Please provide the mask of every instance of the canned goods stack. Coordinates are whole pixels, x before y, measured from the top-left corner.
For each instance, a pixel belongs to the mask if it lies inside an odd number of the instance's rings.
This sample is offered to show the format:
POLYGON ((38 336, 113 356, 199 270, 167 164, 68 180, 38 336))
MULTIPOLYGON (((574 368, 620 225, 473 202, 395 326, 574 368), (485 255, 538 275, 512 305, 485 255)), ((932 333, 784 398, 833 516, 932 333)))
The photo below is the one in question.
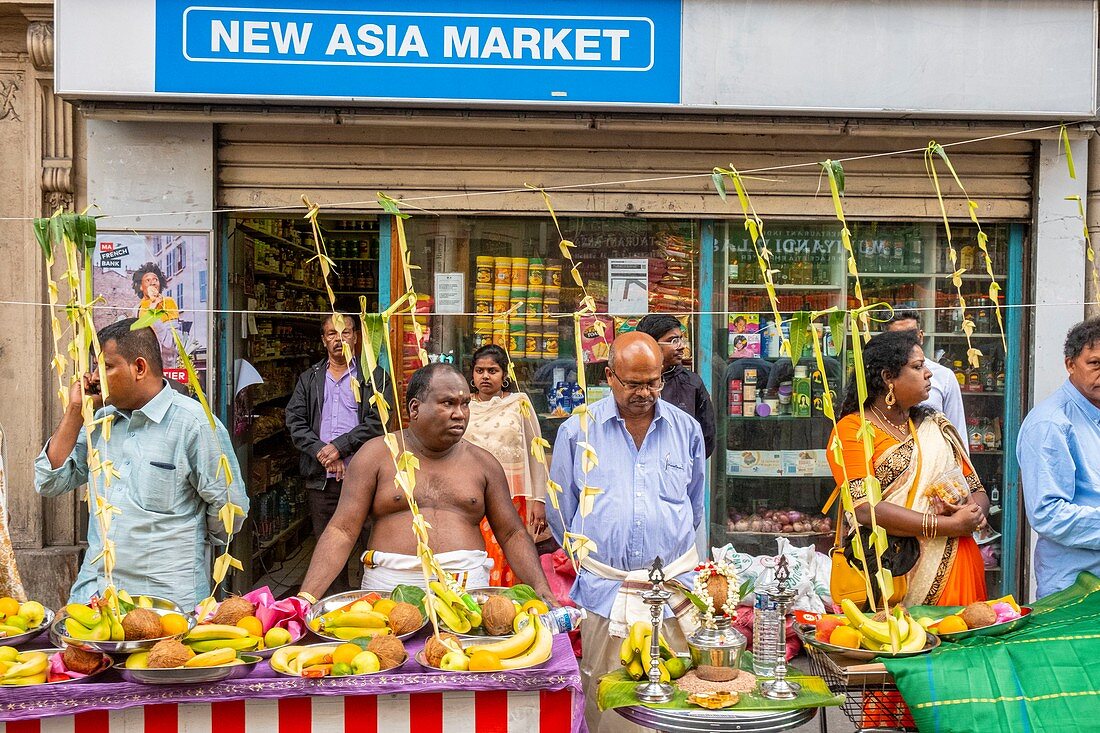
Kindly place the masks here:
POLYGON ((513 358, 540 359, 557 359, 559 351, 558 320, 549 316, 559 312, 562 269, 561 263, 553 261, 544 262, 536 258, 478 256, 476 260, 473 349, 490 342, 506 349, 513 358), (509 313, 506 319, 500 316, 509 313))

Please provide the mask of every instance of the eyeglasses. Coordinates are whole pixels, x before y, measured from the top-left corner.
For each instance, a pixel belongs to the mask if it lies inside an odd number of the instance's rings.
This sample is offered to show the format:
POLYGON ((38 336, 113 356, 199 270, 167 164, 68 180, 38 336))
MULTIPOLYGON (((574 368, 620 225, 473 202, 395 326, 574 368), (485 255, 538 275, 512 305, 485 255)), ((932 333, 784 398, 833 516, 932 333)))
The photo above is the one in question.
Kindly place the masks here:
POLYGON ((665 383, 663 379, 659 378, 650 382, 644 382, 626 381, 619 377, 615 371, 608 367, 608 371, 625 387, 629 390, 635 392, 640 392, 646 390, 653 392, 658 392, 662 390, 665 383))
POLYGON ((675 347, 679 347, 685 345, 686 341, 684 337, 675 337, 666 341, 658 341, 659 344, 664 345, 669 345, 675 347))

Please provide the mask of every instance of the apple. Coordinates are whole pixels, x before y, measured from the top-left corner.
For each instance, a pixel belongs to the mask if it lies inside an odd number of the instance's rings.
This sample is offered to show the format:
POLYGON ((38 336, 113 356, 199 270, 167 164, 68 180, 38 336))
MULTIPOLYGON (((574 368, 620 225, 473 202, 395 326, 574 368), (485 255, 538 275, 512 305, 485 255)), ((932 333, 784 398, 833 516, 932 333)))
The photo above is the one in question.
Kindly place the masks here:
POLYGON ((4 622, 7 625, 12 626, 26 632, 29 627, 28 620, 19 615, 13 615, 7 617, 4 622))
POLYGON ((266 648, 270 649, 291 643, 292 639, 291 633, 287 629, 280 627, 273 627, 267 631, 263 638, 263 642, 266 648))
POLYGON ((469 664, 469 659, 464 652, 451 651, 445 654, 440 662, 440 668, 444 670, 453 671, 464 671, 468 670, 469 664))
POLYGON ((29 601, 22 604, 19 609, 19 615, 27 620, 30 627, 36 627, 40 625, 44 619, 45 615, 45 610, 42 604, 36 601, 29 601))
POLYGON ((355 674, 370 674, 380 671, 380 661, 375 653, 371 651, 362 651, 353 658, 351 662, 351 666, 355 674))

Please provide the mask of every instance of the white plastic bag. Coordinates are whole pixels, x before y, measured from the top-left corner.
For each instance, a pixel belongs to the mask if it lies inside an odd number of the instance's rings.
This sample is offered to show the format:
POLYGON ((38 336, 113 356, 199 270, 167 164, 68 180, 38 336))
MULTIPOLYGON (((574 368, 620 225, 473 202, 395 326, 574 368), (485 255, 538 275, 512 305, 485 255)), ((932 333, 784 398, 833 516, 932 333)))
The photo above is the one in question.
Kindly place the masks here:
MULTIPOLYGON (((829 589, 831 563, 827 556, 817 552, 813 546, 799 548, 792 546, 784 536, 777 538, 778 554, 786 557, 790 574, 788 582, 792 585, 795 595, 792 605, 792 610, 822 613, 833 605, 829 589)), ((716 562, 726 561, 732 564, 741 583, 751 579, 754 587, 774 584, 775 578, 775 556, 752 556, 739 552, 730 544, 720 548, 712 548, 712 555, 716 562)), ((756 596, 750 592, 741 601, 741 605, 753 605, 756 596)))

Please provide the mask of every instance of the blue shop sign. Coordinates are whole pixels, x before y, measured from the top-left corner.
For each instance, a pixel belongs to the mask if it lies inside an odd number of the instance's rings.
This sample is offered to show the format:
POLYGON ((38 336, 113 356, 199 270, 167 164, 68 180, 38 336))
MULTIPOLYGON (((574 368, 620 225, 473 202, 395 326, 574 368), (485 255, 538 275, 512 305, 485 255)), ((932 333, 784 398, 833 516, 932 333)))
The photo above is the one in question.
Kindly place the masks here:
POLYGON ((680 96, 682 0, 606 0, 596 3, 573 0, 545 0, 539 3, 483 0, 461 3, 432 0, 369 6, 352 0, 326 0, 320 3, 280 0, 258 4, 210 1, 198 6, 179 0, 156 0, 156 93, 376 100, 416 100, 500 102, 679 104, 680 96))

